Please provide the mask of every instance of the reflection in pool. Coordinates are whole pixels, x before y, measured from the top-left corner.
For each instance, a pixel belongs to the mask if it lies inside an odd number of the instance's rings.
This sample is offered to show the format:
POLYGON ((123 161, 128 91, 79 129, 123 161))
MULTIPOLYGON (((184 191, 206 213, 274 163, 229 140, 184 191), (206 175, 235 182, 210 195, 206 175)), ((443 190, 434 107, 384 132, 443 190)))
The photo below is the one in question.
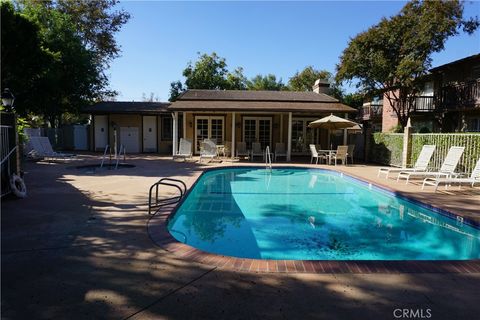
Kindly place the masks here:
POLYGON ((332 171, 315 169, 286 168, 269 170, 254 168, 232 168, 208 171, 201 176, 185 200, 168 223, 169 232, 179 241, 207 252, 243 258, 309 260, 431 260, 480 259, 480 230, 435 212, 427 208, 397 197, 392 194, 357 180, 332 171))

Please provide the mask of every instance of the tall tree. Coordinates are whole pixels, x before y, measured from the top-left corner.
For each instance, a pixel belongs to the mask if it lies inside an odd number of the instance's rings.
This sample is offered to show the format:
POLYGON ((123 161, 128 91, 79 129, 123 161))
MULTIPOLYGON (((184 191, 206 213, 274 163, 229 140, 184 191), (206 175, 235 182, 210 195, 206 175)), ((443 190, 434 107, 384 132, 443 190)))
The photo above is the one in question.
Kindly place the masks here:
POLYGON ((350 81, 354 79, 358 80, 358 86, 371 95, 383 94, 396 114, 400 124, 405 127, 411 112, 415 107, 415 95, 419 92, 422 77, 426 74, 431 66, 431 54, 443 50, 445 42, 449 37, 459 34, 462 30, 470 34, 478 28, 479 22, 477 18, 470 18, 466 21, 463 17, 463 1, 455 0, 413 0, 405 5, 400 13, 388 19, 384 18, 378 24, 359 34, 349 42, 348 46, 343 52, 337 67, 337 81, 350 81))
POLYGON ((83 106, 100 95, 108 83, 102 72, 102 66, 98 64, 95 53, 85 47, 80 37, 76 31, 76 27, 68 15, 47 7, 33 3, 24 6, 22 13, 39 26, 39 33, 41 38, 42 46, 50 53, 53 58, 43 65, 46 71, 38 79, 37 84, 30 93, 36 99, 24 107, 32 112, 43 115, 50 123, 52 127, 60 125, 64 113, 78 113, 83 106))
POLYGON ((95 57, 99 63, 107 67, 111 61, 118 56, 120 52, 120 48, 115 39, 115 34, 119 32, 122 26, 127 23, 130 18, 130 14, 122 9, 115 9, 120 0, 93 0, 89 1, 81 0, 16 0, 22 6, 42 6, 46 9, 51 10, 56 10, 69 16, 75 27, 75 31, 82 41, 84 47, 93 52, 95 57))
POLYGON ((317 79, 325 80, 331 82, 332 82, 333 77, 331 73, 325 70, 318 70, 311 66, 307 66, 300 72, 297 71, 289 80, 288 83, 290 90, 295 91, 312 91, 313 85, 317 79))
POLYGON ((1 85, 2 89, 8 87, 14 94, 16 99, 15 108, 20 115, 25 116, 28 111, 26 106, 34 104, 36 98, 32 93, 38 85, 38 80, 47 70, 45 65, 53 59, 53 55, 42 47, 42 42, 38 25, 28 19, 23 14, 16 12, 12 3, 3 1, 1 5, 1 85))
POLYGON ((263 75, 258 75, 247 81, 247 89, 250 90, 266 90, 277 91, 286 90, 288 89, 283 83, 281 79, 280 78, 277 82, 276 76, 272 74, 267 74, 269 75, 261 76, 263 75))
POLYGON ((185 90, 189 89, 232 90, 238 90, 245 89, 246 80, 243 74, 243 69, 240 67, 236 68, 232 73, 228 71, 226 60, 214 52, 210 54, 211 55, 198 53, 198 59, 194 62, 189 62, 183 71, 183 75, 186 79, 184 85, 179 81, 172 82, 170 90, 170 101, 174 101, 185 90))

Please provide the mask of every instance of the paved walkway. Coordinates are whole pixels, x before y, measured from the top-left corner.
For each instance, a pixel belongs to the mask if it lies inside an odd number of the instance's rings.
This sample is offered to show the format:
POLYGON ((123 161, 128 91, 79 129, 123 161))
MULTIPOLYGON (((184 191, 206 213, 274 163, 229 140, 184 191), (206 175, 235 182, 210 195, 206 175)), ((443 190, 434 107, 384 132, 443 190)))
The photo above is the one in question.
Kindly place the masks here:
MULTIPOLYGON (((155 245, 146 232, 146 191, 151 184, 163 176, 176 176, 192 184, 204 167, 194 163, 173 162, 164 158, 152 156, 130 160, 137 167, 94 175, 90 173, 70 168, 73 164, 28 163, 26 177, 29 196, 24 200, 2 199, 2 282, 1 286, 2 318, 7 319, 274 319, 282 318, 291 319, 323 318, 328 319, 394 319, 393 312, 397 309, 422 309, 425 315, 428 308, 434 319, 475 319, 480 311, 478 300, 480 273, 460 274, 416 273, 402 274, 282 274, 248 273, 226 270, 180 259, 155 245)), ((459 210, 477 219, 480 198, 478 189, 469 191, 441 193, 435 199, 435 204, 459 210)), ((370 177, 375 168, 360 166, 338 168, 347 172, 370 177)), ((419 187, 397 187, 400 191, 433 200, 433 192, 418 192, 419 187)), ((94 161, 94 156, 84 156, 85 162, 94 161)), ((386 182, 391 187, 395 182, 386 182)))

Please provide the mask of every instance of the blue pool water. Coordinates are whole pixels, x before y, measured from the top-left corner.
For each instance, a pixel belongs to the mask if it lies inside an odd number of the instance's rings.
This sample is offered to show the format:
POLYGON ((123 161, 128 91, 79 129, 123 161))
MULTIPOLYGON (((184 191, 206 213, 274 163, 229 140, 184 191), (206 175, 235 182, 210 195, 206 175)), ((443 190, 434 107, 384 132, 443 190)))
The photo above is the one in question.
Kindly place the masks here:
POLYGON ((179 241, 207 252, 243 258, 307 260, 431 260, 480 259, 480 230, 456 220, 437 213, 427 208, 397 197, 388 192, 347 176, 327 170, 313 169, 287 168, 269 170, 254 168, 233 168, 209 171, 203 174, 168 223, 169 232, 179 241))

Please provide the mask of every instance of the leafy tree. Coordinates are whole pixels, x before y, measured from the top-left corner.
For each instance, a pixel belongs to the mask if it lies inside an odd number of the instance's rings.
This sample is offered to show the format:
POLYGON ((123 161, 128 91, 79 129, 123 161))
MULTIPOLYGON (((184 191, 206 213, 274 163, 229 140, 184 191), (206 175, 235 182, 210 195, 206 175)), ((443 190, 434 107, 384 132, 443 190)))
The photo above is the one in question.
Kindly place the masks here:
POLYGON ((9 87, 15 96, 15 109, 18 114, 25 116, 27 113, 26 105, 32 105, 35 101, 36 97, 32 94, 38 84, 38 80, 46 71, 45 64, 49 62, 54 57, 51 53, 43 49, 39 28, 36 24, 20 13, 15 10, 11 2, 1 2, 1 88, 9 87))
POLYGON ((333 77, 331 73, 325 70, 318 70, 311 66, 307 66, 300 72, 297 71, 289 80, 288 83, 290 90, 295 91, 312 91, 313 86, 316 80, 320 79, 332 82, 333 77))
POLYGON ((80 38, 85 48, 93 52, 99 64, 103 64, 107 68, 110 61, 119 56, 120 48, 115 39, 115 34, 119 32, 122 26, 127 23, 130 18, 130 14, 123 10, 115 10, 114 8, 120 2, 117 0, 96 0, 92 1, 78 0, 17 0, 21 6, 42 6, 48 10, 55 10, 68 15, 75 28, 76 33, 80 38))
POLYGON ((414 97, 420 90, 421 79, 428 71, 431 66, 431 54, 443 50, 445 42, 449 37, 456 35, 462 30, 470 34, 478 28, 479 23, 477 18, 463 19, 463 2, 459 0, 449 1, 427 0, 423 1, 413 0, 405 5, 400 13, 388 19, 384 18, 378 24, 359 34, 349 42, 348 46, 343 52, 337 67, 336 81, 350 81, 356 78, 359 82, 357 86, 374 96, 382 92, 396 114, 401 125, 406 126, 410 113, 415 108, 415 101, 414 97))
POLYGON ((341 97, 340 101, 345 104, 353 108, 358 109, 363 106, 364 95, 361 93, 357 93, 351 93, 345 94, 341 97))
POLYGON ((74 114, 79 112, 83 106, 98 97, 107 84, 107 80, 103 73, 102 66, 98 64, 95 53, 85 47, 80 37, 76 32, 76 27, 68 15, 41 5, 31 4, 24 5, 22 13, 39 26, 39 34, 44 48, 49 52, 53 58, 43 65, 46 71, 39 77, 35 87, 30 94, 36 99, 24 107, 28 110, 41 115, 50 122, 51 127, 56 127, 62 123, 62 114, 69 112, 74 114))
POLYGON ((172 82, 171 84, 169 101, 175 101, 178 96, 184 91, 188 89, 233 90, 238 90, 245 89, 246 85, 246 80, 243 74, 243 69, 240 67, 236 68, 233 72, 229 72, 227 68, 226 60, 213 52, 211 55, 198 53, 199 57, 195 63, 189 62, 183 71, 183 75, 186 79, 184 85, 179 81, 172 82))
POLYGON ((272 74, 267 74, 269 75, 261 76, 263 75, 258 75, 247 81, 247 89, 250 90, 264 90, 279 91, 288 89, 283 83, 281 79, 280 78, 277 82, 276 76, 272 74))
POLYGON ((228 73, 226 79, 227 84, 227 88, 231 90, 242 90, 246 89, 247 85, 246 86, 247 81, 246 77, 243 74, 243 68, 241 67, 236 68, 232 73, 228 73))
POLYGON ((170 83, 170 94, 169 101, 172 102, 177 100, 177 99, 185 90, 181 82, 179 81, 175 81, 170 83))
POLYGON ((186 79, 185 84, 190 89, 226 89, 227 85, 226 81, 226 77, 228 73, 227 66, 225 59, 220 57, 214 52, 210 55, 204 54, 200 55, 198 60, 193 65, 191 61, 184 70, 183 75, 186 79))

